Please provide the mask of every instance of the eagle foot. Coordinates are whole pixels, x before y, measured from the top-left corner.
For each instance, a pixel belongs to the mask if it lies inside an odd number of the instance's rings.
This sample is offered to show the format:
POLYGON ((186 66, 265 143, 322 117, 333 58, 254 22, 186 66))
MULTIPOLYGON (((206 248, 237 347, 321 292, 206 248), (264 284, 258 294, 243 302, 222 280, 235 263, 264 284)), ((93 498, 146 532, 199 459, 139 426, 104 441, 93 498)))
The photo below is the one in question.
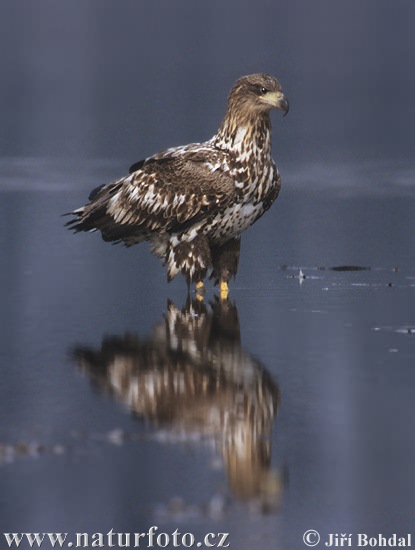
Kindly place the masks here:
POLYGON ((204 296, 206 292, 206 290, 203 281, 198 281, 195 286, 195 290, 196 298, 199 302, 202 302, 204 300, 204 296))
POLYGON ((205 289, 204 282, 202 281, 198 281, 195 286, 195 291, 198 293, 205 293, 205 289))
POLYGON ((221 281, 220 284, 220 300, 222 301, 226 301, 228 298, 229 289, 228 285, 226 281, 221 281))

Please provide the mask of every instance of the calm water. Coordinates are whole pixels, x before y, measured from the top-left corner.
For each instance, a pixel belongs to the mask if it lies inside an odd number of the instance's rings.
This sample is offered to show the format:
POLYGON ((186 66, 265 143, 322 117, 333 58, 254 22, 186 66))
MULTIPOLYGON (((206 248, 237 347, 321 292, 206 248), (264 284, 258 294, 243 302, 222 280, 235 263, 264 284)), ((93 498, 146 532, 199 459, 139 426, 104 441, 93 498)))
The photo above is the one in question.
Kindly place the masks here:
MULTIPOLYGON (((4 161, 1 197, 1 334, 0 513, 2 531, 109 532, 143 532, 155 524, 164 532, 193 532, 198 540, 207 532, 230 532, 231 548, 302 548, 302 532, 313 527, 324 536, 331 532, 404 533, 413 531, 415 476, 412 465, 415 457, 414 416, 415 302, 414 195, 407 165, 355 166, 352 180, 346 167, 287 167, 284 189, 272 211, 244 235, 240 272, 227 303, 218 303, 210 286, 204 303, 186 303, 186 284, 180 279, 167 286, 164 270, 144 246, 129 250, 104 243, 97 235, 74 235, 65 230, 59 214, 83 203, 88 188, 68 185, 74 174, 68 167, 59 181, 56 165, 29 161, 4 161), (389 172, 396 175, 392 186, 387 183, 389 172), (370 178, 377 181, 376 192, 368 185, 370 178), (330 185, 333 169, 338 175, 335 185, 330 185), (343 269, 355 265, 369 269, 343 269)), ((121 164, 86 164, 80 168, 94 184, 106 172, 122 171, 121 164)))

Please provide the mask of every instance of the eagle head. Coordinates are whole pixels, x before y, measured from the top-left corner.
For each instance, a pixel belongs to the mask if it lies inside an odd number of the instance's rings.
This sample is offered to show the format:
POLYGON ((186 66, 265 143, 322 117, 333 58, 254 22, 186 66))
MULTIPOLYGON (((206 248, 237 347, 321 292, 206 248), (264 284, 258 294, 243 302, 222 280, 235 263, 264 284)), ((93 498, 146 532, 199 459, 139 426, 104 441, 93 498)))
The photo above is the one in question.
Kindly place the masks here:
POLYGON ((284 111, 284 117, 288 112, 289 108, 289 104, 287 99, 282 92, 280 84, 273 76, 266 74, 254 74, 240 78, 235 84, 231 90, 228 100, 228 106, 231 110, 235 109, 244 110, 252 114, 268 112, 274 108, 284 111))

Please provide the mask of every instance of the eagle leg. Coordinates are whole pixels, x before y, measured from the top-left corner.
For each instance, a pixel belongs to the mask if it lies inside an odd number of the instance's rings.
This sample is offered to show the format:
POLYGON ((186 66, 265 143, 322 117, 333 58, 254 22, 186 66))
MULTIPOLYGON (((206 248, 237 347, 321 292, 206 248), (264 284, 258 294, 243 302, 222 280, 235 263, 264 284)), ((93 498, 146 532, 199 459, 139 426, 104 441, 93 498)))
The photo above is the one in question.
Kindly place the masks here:
POLYGON ((181 240, 177 236, 171 240, 167 256, 168 272, 168 282, 180 272, 185 276, 189 288, 192 283, 196 282, 198 292, 203 286, 203 280, 205 279, 207 271, 212 264, 211 252, 207 238, 203 235, 198 235, 191 240, 181 240))
POLYGON ((228 289, 228 284, 231 278, 236 276, 238 269, 240 250, 240 237, 231 239, 222 245, 214 246, 211 248, 213 269, 210 278, 214 280, 214 284, 216 285, 220 284, 220 290, 227 293, 228 289))
POLYGON ((195 287, 196 299, 199 301, 203 301, 204 296, 206 291, 203 280, 199 280, 196 284, 195 287))
POLYGON ((226 301, 228 299, 228 295, 229 291, 228 283, 224 281, 221 281, 220 284, 220 298, 222 301, 226 301))

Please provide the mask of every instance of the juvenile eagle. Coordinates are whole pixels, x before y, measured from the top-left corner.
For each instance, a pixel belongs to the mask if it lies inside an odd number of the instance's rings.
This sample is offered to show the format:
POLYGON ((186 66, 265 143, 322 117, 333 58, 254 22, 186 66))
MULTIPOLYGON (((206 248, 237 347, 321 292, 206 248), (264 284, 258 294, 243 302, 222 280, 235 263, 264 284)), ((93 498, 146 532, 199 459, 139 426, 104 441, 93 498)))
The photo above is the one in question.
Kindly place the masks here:
POLYGON ((180 272, 186 277, 188 286, 195 281, 197 289, 202 289, 204 280, 209 269, 216 284, 220 283, 221 292, 227 293, 229 279, 237 274, 241 233, 263 215, 277 197, 281 182, 280 175, 271 157, 271 136, 270 109, 276 108, 288 113, 289 106, 278 81, 270 75, 255 74, 240 78, 233 87, 229 95, 226 114, 218 131, 209 141, 171 148, 156 154, 131 166, 129 175, 111 183, 102 185, 91 192, 88 204, 72 212, 77 217, 66 224, 76 231, 100 230, 105 241, 123 242, 127 247, 148 240, 153 251, 168 267, 168 282, 180 272))

